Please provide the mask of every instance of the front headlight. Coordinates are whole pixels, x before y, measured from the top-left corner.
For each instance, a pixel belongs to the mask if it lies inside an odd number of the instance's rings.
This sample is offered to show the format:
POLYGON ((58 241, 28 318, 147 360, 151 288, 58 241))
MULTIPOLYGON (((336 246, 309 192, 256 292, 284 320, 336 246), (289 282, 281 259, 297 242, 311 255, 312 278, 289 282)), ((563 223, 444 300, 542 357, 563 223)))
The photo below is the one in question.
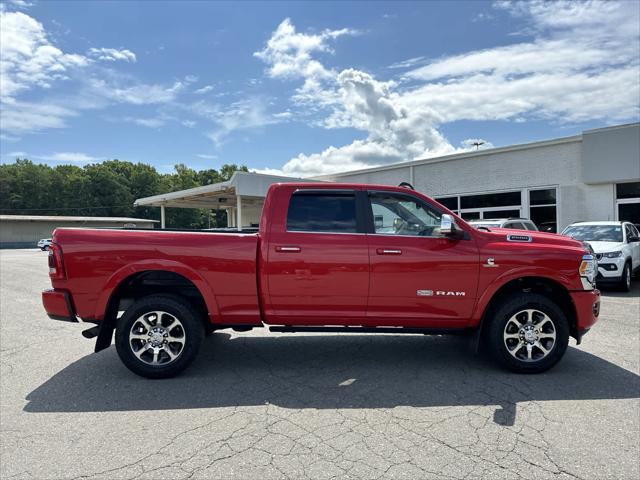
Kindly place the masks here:
POLYGON ((601 255, 605 258, 617 258, 621 256, 623 252, 619 251, 615 251, 613 252, 604 253, 601 255))
POLYGON ((579 272, 582 282, 584 289, 593 289, 594 287, 597 274, 597 263, 593 255, 587 254, 589 255, 583 255, 579 268, 579 272))

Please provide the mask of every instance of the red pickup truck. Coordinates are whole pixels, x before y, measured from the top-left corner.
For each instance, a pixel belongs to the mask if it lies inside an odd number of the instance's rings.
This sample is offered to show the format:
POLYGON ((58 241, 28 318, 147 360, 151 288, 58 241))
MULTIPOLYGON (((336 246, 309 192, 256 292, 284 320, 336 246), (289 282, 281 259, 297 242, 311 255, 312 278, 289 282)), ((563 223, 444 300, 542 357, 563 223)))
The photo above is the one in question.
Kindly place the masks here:
POLYGON ((317 183, 273 184, 267 193, 258 232, 228 232, 57 228, 49 253, 50 276, 53 288, 42 293, 45 310, 52 319, 96 323, 82 334, 88 338, 96 338, 96 352, 111 345, 114 329, 116 350, 126 366, 139 375, 155 378, 173 376, 192 363, 206 333, 223 328, 244 331, 268 325, 274 332, 330 332, 438 334, 471 334, 506 367, 519 372, 541 372, 553 366, 565 354, 570 335, 579 341, 598 318, 600 297, 595 287, 596 261, 582 243, 559 235, 529 231, 498 229, 477 230, 434 200, 409 188, 372 185, 317 183))

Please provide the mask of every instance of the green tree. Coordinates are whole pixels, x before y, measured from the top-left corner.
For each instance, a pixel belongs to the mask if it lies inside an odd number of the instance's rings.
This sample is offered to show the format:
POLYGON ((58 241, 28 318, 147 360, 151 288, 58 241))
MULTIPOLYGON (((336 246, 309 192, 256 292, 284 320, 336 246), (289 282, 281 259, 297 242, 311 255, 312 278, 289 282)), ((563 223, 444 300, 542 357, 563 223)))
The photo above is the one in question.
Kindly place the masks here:
MULTIPOLYGON (((196 171, 183 164, 177 164, 171 174, 160 174, 153 166, 141 163, 134 163, 115 159, 82 167, 70 165, 61 165, 54 167, 34 163, 27 159, 17 159, 13 164, 0 164, 0 214, 115 216, 134 216, 140 218, 159 219, 160 213, 157 207, 132 207, 135 199, 221 182, 230 179, 236 170, 247 171, 245 166, 223 165, 220 170, 210 169, 196 171)), ((225 212, 206 209, 182 209, 172 208, 167 210, 168 226, 175 228, 203 228, 226 225, 226 216, 225 212)))

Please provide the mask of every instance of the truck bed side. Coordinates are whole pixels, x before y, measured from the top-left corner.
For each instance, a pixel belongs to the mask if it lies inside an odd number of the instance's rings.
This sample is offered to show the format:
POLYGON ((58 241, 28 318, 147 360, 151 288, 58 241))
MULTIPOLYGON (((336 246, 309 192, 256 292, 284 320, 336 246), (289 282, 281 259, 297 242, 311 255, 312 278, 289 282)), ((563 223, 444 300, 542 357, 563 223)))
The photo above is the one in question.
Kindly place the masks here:
POLYGON ((170 272, 184 277, 198 289, 204 300, 211 322, 226 324, 260 324, 260 314, 256 281, 256 255, 259 239, 257 234, 244 234, 201 232, 134 231, 98 229, 57 229, 52 240, 62 248, 66 278, 52 281, 54 288, 71 291, 76 314, 85 320, 102 320, 111 295, 122 282, 143 272, 170 272))

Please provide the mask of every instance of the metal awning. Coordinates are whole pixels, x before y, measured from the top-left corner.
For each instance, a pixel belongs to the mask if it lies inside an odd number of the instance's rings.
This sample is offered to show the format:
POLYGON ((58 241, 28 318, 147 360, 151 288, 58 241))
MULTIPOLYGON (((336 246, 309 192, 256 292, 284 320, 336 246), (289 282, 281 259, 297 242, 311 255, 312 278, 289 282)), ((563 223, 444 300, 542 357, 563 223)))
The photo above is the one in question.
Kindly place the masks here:
POLYGON ((226 210, 230 227, 236 227, 241 231, 243 224, 242 208, 249 214, 246 218, 255 217, 256 212, 260 213, 268 188, 275 183, 310 181, 305 179, 237 171, 232 176, 230 180, 200 187, 137 199, 134 203, 135 207, 146 206, 156 206, 161 208, 161 227, 165 228, 165 207, 178 208, 197 208, 226 210))

